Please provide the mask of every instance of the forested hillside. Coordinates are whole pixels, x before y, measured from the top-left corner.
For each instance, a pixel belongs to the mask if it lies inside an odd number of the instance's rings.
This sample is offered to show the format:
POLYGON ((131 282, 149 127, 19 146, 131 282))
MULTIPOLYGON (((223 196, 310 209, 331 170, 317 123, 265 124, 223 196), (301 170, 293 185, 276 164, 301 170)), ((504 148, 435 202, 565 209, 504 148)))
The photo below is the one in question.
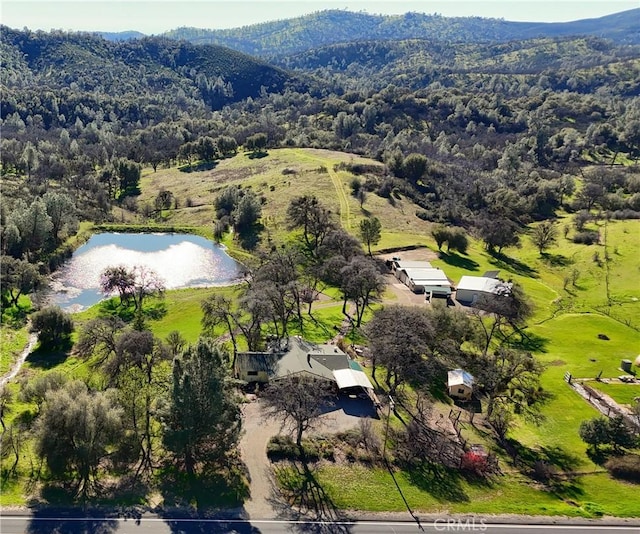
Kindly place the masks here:
POLYGON ((86 201, 80 205, 91 219, 109 219, 112 204, 124 202, 135 189, 125 170, 197 160, 212 161, 227 151, 219 146, 241 146, 254 135, 264 135, 268 147, 289 146, 345 150, 385 162, 385 172, 367 177, 365 189, 387 197, 400 190, 422 207, 420 218, 462 225, 477 233, 497 217, 518 226, 533 220, 551 217, 562 206, 577 210, 599 206, 618 217, 635 216, 640 209, 640 187, 633 166, 619 165, 635 162, 640 154, 640 53, 636 47, 619 46, 594 38, 528 40, 488 45, 461 44, 449 46, 433 41, 373 41, 336 45, 289 57, 277 69, 227 49, 157 38, 113 43, 88 34, 36 33, 5 29, 2 34, 4 94, 2 152, 2 172, 27 177, 5 188, 5 203, 10 206, 15 196, 38 195, 53 180, 86 201), (596 175, 581 175, 581 168, 593 162, 606 163, 596 175), (576 178, 595 184, 567 203, 579 185, 576 178))
POLYGON ((599 38, 578 38, 521 40, 480 46, 466 43, 453 44, 440 41, 415 39, 392 41, 380 41, 372 40, 342 43, 310 50, 275 60, 277 64, 288 69, 329 73, 331 77, 343 75, 361 85, 368 81, 369 86, 381 89, 390 83, 418 89, 435 82, 451 87, 482 83, 489 77, 509 76, 517 84, 509 83, 508 93, 518 92, 521 80, 526 83, 542 75, 546 77, 541 83, 547 88, 557 91, 567 90, 588 94, 602 87, 630 96, 640 94, 637 59, 640 54, 640 47, 619 47, 599 38))
MULTIPOLYGON (((188 43, 158 38, 147 38, 113 43, 93 34, 54 32, 50 33, 15 31, 2 26, 3 83, 10 92, 2 112, 6 115, 15 111, 12 95, 14 91, 28 91, 35 81, 40 92, 59 89, 93 94, 93 102, 84 104, 107 114, 111 111, 108 101, 125 95, 139 106, 145 106, 147 101, 170 108, 174 116, 196 101, 215 109, 225 104, 259 95, 262 89, 282 91, 290 77, 284 72, 239 52, 215 45, 195 46, 188 43)), ((72 112, 63 114, 67 120, 74 120, 72 112)), ((134 122, 141 118, 135 113, 128 118, 134 122)), ((48 123, 49 114, 45 112, 43 119, 48 123)))
POLYGON ((282 56, 331 44, 369 39, 378 40, 400 40, 416 38, 426 38, 448 42, 483 43, 547 37, 552 38, 581 35, 606 38, 620 44, 640 44, 640 34, 638 27, 640 8, 599 18, 562 23, 513 22, 498 19, 471 17, 444 17, 438 14, 408 13, 401 15, 374 15, 338 10, 327 10, 300 17, 246 26, 241 28, 212 30, 199 28, 180 28, 166 32, 164 36, 176 39, 183 39, 199 44, 221 44, 252 55, 269 56, 282 56))

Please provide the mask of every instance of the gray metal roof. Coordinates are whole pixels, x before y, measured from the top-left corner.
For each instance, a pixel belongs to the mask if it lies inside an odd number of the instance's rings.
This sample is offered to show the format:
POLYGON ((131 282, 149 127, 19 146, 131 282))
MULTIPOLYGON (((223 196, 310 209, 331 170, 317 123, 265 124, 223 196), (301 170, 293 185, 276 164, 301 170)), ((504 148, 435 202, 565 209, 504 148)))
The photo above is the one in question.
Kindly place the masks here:
POLYGON ((314 344, 297 337, 289 338, 287 346, 282 352, 262 353, 237 353, 237 367, 242 370, 261 371, 267 372, 271 380, 275 380, 298 374, 305 374, 336 382, 335 372, 344 370, 350 373, 357 373, 359 366, 354 369, 354 361, 337 346, 329 344, 314 344))

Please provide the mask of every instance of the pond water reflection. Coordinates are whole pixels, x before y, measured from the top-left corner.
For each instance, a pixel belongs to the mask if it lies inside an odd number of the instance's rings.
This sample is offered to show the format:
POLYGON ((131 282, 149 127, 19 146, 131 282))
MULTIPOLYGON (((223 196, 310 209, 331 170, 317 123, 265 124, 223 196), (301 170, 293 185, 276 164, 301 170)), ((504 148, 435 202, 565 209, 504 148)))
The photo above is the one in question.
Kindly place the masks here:
POLYGON ((237 281, 241 277, 242 266, 227 254, 222 247, 202 237, 186 234, 134 233, 103 233, 94 235, 82 246, 75 251, 71 259, 53 275, 49 300, 68 311, 78 311, 99 302, 104 296, 99 289, 100 274, 106 267, 120 265, 130 267, 141 265, 156 272, 163 280, 167 289, 224 285, 237 281))

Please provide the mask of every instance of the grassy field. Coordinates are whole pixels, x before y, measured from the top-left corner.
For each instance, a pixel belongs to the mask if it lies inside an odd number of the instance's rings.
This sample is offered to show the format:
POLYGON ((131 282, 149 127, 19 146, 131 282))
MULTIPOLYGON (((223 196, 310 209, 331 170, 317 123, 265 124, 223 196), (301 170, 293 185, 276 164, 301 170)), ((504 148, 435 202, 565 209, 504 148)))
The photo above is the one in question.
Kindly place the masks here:
POLYGON ((19 308, 13 307, 3 309, 0 328, 0 375, 6 374, 12 367, 27 343, 28 338, 27 319, 27 315, 31 309, 31 302, 29 298, 25 296, 21 296, 18 300, 19 308))
MULTIPOLYGON (((412 510, 433 513, 453 513, 551 515, 590 517, 602 516, 638 517, 640 513, 640 501, 636 498, 637 486, 612 481, 606 474, 592 474, 579 477, 566 487, 564 496, 540 490, 531 480, 516 474, 487 483, 480 483, 467 480, 453 473, 441 473, 441 479, 424 472, 396 472, 395 478, 412 510)), ((314 474, 337 508, 376 511, 405 511, 406 507, 388 471, 380 468, 371 468, 358 465, 334 466, 325 464, 314 474)))
POLYGON ((396 199, 394 204, 370 192, 362 208, 356 198, 351 195, 350 183, 354 175, 345 171, 335 171, 334 166, 340 163, 365 163, 380 165, 376 162, 339 152, 323 150, 287 148, 269 151, 267 157, 251 159, 245 153, 220 161, 213 169, 183 173, 178 168, 160 169, 156 172, 145 171, 141 183, 142 194, 139 200, 140 204, 148 203, 153 204, 153 200, 161 189, 171 190, 179 201, 180 209, 165 212, 167 224, 197 226, 210 226, 214 218, 213 202, 219 191, 228 185, 241 185, 252 190, 264 198, 262 221, 271 237, 277 240, 285 239, 289 233, 286 222, 286 209, 293 198, 306 194, 314 195, 336 215, 336 219, 348 230, 356 235, 360 220, 374 213, 382 222, 384 236, 376 249, 427 243, 430 225, 415 215, 418 208, 409 200, 402 198, 396 199), (191 200, 193 207, 185 207, 187 197, 191 200))

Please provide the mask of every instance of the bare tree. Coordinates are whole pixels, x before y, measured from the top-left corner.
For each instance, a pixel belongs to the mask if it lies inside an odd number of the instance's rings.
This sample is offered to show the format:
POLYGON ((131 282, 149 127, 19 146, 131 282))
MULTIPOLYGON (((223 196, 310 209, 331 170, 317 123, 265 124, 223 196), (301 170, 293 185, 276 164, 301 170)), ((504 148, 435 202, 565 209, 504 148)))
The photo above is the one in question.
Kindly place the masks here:
POLYGON ((558 233, 557 225, 551 221, 544 221, 534 228, 531 235, 531 239, 533 243, 538 249, 540 254, 543 254, 543 252, 556 242, 558 233))
POLYGON ((474 306, 473 314, 477 321, 481 333, 483 356, 487 354, 496 333, 500 333, 505 340, 510 335, 505 331, 505 327, 509 326, 513 329, 511 333, 516 332, 523 336, 523 326, 525 322, 533 313, 533 306, 518 283, 505 283, 498 284, 493 294, 480 294, 474 306))
POLYGON ((116 342, 119 335, 126 325, 119 317, 113 316, 94 319, 85 324, 80 334, 79 339, 73 350, 82 357, 88 357, 94 355, 99 356, 99 363, 103 362, 116 353, 116 342))
POLYGON ((372 375, 375 381, 376 366, 380 363, 386 370, 385 381, 391 395, 395 395, 397 389, 409 378, 417 378, 422 374, 426 358, 429 352, 429 340, 435 338, 435 330, 427 314, 421 308, 406 306, 389 306, 375 312, 373 318, 365 327, 366 333, 369 339, 373 362, 372 375))
POLYGON ((356 305, 356 311, 355 326, 360 327, 366 307, 368 307, 372 300, 383 291, 385 284, 384 278, 380 273, 376 265, 372 260, 362 256, 356 256, 346 265, 340 270, 341 278, 341 284, 340 288, 343 295, 343 314, 347 314, 346 306, 349 299, 356 305))
POLYGON ((133 266, 134 278, 135 282, 132 295, 135 303, 136 310, 142 310, 144 299, 149 296, 156 296, 161 297, 164 295, 165 285, 163 281, 156 272, 143 266, 133 266))
POLYGON ((100 282, 100 286, 103 293, 110 294, 117 290, 120 298, 121 304, 127 304, 129 299, 133 299, 136 311, 141 311, 143 306, 144 299, 152 295, 160 297, 164 295, 165 287, 164 281, 160 278, 156 272, 144 266, 137 265, 130 269, 123 265, 118 266, 108 267, 101 273, 100 282))
POLYGON ((291 228, 302 228, 304 241, 307 247, 314 257, 317 257, 319 249, 330 231, 336 227, 334 222, 332 221, 331 212, 321 204, 315 196, 302 196, 293 199, 290 204, 287 210, 287 217, 291 228))
POLYGON ((544 366, 529 353, 503 347, 492 354, 488 354, 469 362, 469 366, 482 389, 487 396, 487 417, 490 418, 494 409, 499 406, 511 409, 516 413, 531 417, 537 418, 540 404, 548 399, 548 394, 540 384, 540 376, 544 370, 544 366))
POLYGON ((333 395, 327 382, 304 376, 290 376, 274 382, 266 388, 264 396, 268 414, 272 417, 281 420, 283 424, 292 426, 296 433, 296 443, 300 448, 303 433, 314 425, 319 416, 329 407, 333 405, 333 395))

